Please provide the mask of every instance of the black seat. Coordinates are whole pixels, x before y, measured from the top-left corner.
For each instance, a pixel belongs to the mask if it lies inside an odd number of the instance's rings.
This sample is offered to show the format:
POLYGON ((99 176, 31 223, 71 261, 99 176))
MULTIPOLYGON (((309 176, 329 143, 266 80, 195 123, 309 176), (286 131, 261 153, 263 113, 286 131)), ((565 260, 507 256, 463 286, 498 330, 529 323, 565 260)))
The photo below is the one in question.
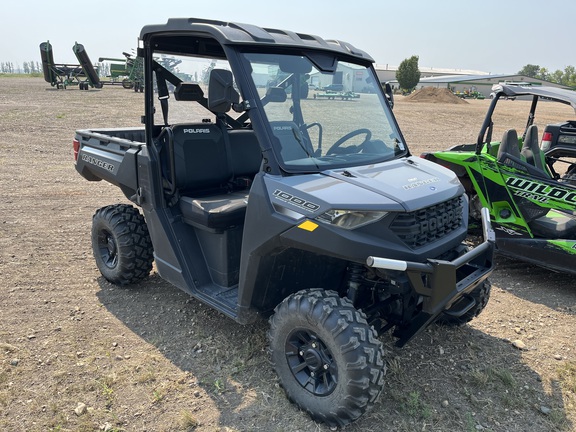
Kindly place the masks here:
POLYGON ((521 159, 521 155, 519 147, 517 132, 515 129, 510 129, 505 131, 498 150, 498 154, 497 158, 499 162, 503 163, 507 163, 508 156, 512 156, 518 158, 516 159, 521 159))
POLYGON ((184 221, 197 226, 220 230, 241 224, 244 218, 246 205, 245 194, 235 194, 229 193, 232 173, 222 129, 218 125, 207 123, 176 125, 172 127, 173 135, 175 185, 180 195, 179 205, 184 221))
POLYGON ((226 190, 228 182, 232 175, 227 159, 226 147, 222 130, 217 125, 209 123, 201 123, 173 125, 174 161, 176 186, 182 195, 199 196, 222 193, 226 190))
POLYGON ((521 155, 525 158, 527 162, 546 173, 548 176, 548 173, 545 161, 545 157, 539 146, 539 135, 537 125, 531 125, 528 129, 526 133, 525 139, 521 151, 521 155))
POLYGON ((549 179, 550 175, 547 170, 538 167, 526 161, 524 156, 520 152, 518 137, 516 130, 510 129, 505 132, 498 148, 497 161, 501 164, 511 167, 524 172, 525 174, 536 177, 545 179, 549 179))
POLYGON ((244 129, 228 130, 230 157, 232 172, 237 184, 245 183, 248 188, 254 176, 260 169, 262 161, 262 155, 259 143, 253 130, 244 129))
POLYGON ((187 196, 182 196, 179 201, 184 221, 193 225, 204 227, 216 230, 225 230, 242 224, 244 220, 247 203, 247 193, 239 192, 227 192, 227 193, 196 198, 187 196))

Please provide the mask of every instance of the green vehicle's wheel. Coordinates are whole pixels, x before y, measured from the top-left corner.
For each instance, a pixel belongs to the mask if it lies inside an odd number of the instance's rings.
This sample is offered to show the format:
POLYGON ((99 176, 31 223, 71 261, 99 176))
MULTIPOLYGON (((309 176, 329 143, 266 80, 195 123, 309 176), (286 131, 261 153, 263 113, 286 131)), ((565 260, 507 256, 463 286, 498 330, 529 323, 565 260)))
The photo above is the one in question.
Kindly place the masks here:
POLYGON ((97 266, 103 276, 109 281, 118 285, 125 285, 134 283, 148 276, 152 268, 153 256, 152 244, 144 218, 137 209, 130 205, 118 204, 101 208, 93 215, 92 236, 92 247, 97 266))
POLYGON ((276 309, 270 321, 269 337, 271 362, 289 399, 307 412, 315 420, 334 426, 343 426, 355 420, 374 404, 382 389, 385 372, 382 343, 378 340, 375 330, 367 322, 365 315, 354 307, 348 299, 339 297, 336 292, 319 289, 301 291, 286 298, 276 309))
POLYGON ((127 78, 122 81, 122 87, 125 89, 131 89, 134 87, 134 83, 130 80, 127 78))
POLYGON ((572 164, 567 171, 562 180, 574 186, 576 186, 576 165, 572 164))
POLYGON ((486 280, 478 286, 469 294, 475 301, 475 305, 463 315, 459 317, 456 317, 444 314, 439 316, 436 322, 439 324, 453 326, 458 326, 466 324, 479 315, 484 309, 488 303, 490 297, 491 287, 490 281, 486 280))

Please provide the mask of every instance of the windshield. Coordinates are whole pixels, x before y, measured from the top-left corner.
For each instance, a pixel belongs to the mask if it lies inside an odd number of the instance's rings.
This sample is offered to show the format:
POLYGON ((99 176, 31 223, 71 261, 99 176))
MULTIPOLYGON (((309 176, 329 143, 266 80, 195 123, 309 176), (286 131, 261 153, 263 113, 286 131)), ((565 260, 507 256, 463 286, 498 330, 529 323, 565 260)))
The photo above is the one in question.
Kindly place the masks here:
POLYGON ((246 53, 245 58, 250 62, 253 78, 274 136, 274 150, 281 164, 287 171, 314 171, 376 163, 405 155, 407 150, 376 77, 370 68, 356 64, 325 57, 312 61, 306 57, 291 55, 263 54, 246 53), (331 69, 330 73, 319 69, 318 63, 327 64, 323 69, 331 69))

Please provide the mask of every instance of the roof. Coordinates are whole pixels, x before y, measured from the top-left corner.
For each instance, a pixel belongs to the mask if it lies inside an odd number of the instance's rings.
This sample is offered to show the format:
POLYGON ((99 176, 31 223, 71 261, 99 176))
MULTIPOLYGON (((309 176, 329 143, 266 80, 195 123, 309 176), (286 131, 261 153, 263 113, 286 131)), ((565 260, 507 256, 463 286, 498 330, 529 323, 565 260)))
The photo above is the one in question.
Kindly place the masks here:
POLYGON ((524 86, 505 84, 495 84, 492 89, 496 93, 502 93, 509 97, 525 96, 530 95, 571 105, 576 112, 576 91, 559 88, 555 87, 539 86, 534 87, 530 86, 524 86))
POLYGON ((196 18, 171 18, 164 24, 147 25, 143 27, 140 34, 140 39, 144 40, 157 35, 176 35, 181 36, 206 34, 214 38, 222 45, 250 45, 299 48, 326 50, 372 62, 372 57, 365 52, 344 41, 327 39, 313 35, 284 30, 258 27, 254 25, 196 18))

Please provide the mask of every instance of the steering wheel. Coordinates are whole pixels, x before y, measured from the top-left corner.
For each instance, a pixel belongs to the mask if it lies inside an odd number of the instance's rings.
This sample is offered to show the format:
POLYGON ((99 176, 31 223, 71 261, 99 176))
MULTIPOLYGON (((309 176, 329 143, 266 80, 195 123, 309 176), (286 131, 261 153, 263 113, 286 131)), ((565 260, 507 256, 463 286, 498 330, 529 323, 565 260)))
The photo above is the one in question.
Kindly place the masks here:
POLYGON ((333 154, 351 153, 350 151, 346 151, 338 150, 341 145, 345 142, 358 135, 362 134, 366 135, 363 142, 357 146, 350 146, 347 150, 351 149, 352 150, 356 150, 362 146, 365 143, 370 140, 372 134, 370 130, 365 128, 361 128, 350 132, 339 139, 329 148, 326 154, 328 155, 333 154))

